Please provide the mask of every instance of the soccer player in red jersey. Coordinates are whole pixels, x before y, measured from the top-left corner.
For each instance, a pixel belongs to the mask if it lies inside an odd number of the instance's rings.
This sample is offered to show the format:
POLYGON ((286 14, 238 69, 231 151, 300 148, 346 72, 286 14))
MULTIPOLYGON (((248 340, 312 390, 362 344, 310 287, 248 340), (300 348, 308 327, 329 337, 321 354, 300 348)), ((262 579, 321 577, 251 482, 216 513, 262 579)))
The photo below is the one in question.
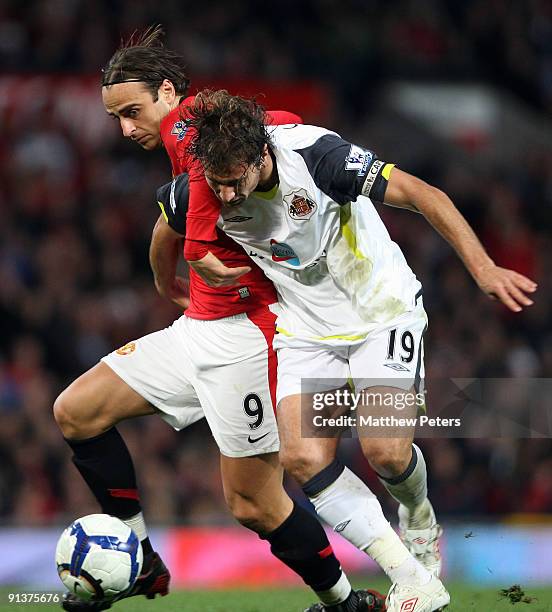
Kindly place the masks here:
MULTIPOLYGON (((268 541, 273 554, 304 579, 321 600, 310 609, 343 612, 384 610, 384 598, 375 592, 353 591, 317 519, 290 499, 282 485, 282 470, 278 458, 279 439, 275 416, 276 359, 272 347, 276 296, 272 285, 238 245, 216 230, 210 249, 228 270, 225 288, 214 290, 191 272, 189 297, 181 292, 185 284, 176 275, 176 264, 186 224, 188 200, 213 197, 200 171, 189 167, 187 155, 186 93, 188 85, 181 58, 161 45, 159 28, 150 30, 119 48, 103 71, 102 96, 106 111, 119 121, 123 133, 148 151, 164 145, 172 162, 173 173, 190 172, 189 177, 181 175, 157 192, 162 213, 153 232, 150 258, 158 291, 188 310, 169 328, 135 340, 108 355, 66 389, 55 402, 55 418, 74 454, 74 462, 105 512, 119 517, 137 532, 144 550, 144 569, 130 595, 143 594, 149 597, 168 592, 169 573, 149 542, 140 504, 132 459, 115 426, 122 419, 157 413, 178 430, 205 416, 221 452, 221 471, 226 501, 236 519, 268 541)), ((101 610, 109 607, 109 602, 84 602, 67 593, 62 606, 68 610, 101 610)), ((298 122, 300 118, 291 114, 273 115, 273 120, 298 122)))

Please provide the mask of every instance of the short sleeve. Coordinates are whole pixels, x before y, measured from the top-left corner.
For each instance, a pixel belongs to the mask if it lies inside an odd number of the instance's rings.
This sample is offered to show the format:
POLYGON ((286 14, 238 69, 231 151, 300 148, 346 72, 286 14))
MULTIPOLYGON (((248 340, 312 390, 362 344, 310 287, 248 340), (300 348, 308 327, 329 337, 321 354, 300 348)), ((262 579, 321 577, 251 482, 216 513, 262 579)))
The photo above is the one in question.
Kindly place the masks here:
POLYGON ((186 216, 188 208, 189 196, 189 179, 188 174, 184 173, 177 176, 170 182, 158 188, 157 193, 157 202, 161 209, 163 215, 168 224, 172 229, 180 234, 185 235, 186 231, 186 216))
POLYGON ((355 144, 349 142, 334 134, 325 134, 316 140, 311 146, 294 150, 302 156, 317 187, 336 202, 342 205, 355 200, 360 195, 365 195, 377 201, 384 201, 385 193, 390 170, 394 166, 377 158, 374 152, 355 144))

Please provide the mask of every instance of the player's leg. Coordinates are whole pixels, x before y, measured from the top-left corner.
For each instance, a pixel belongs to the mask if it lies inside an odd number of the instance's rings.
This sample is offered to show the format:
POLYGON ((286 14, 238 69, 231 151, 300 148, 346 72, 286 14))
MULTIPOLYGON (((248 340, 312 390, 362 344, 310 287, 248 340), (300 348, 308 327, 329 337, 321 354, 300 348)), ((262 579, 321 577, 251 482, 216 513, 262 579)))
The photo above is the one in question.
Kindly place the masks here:
MULTIPOLYGON (((305 379, 315 379, 317 372, 324 372, 333 380, 348 378, 348 368, 339 366, 339 359, 331 361, 331 354, 321 349, 308 351, 284 348, 279 351, 280 365, 278 395, 283 396, 278 405, 278 417, 281 441, 281 460, 285 469, 297 478, 322 519, 350 542, 373 558, 394 583, 398 583, 405 588, 427 585, 431 592, 439 590, 437 602, 445 601, 448 595, 439 593, 443 586, 439 583, 428 585, 432 578, 428 571, 412 556, 385 518, 379 501, 362 480, 335 458, 336 440, 301 437, 302 415, 301 397, 298 393, 286 395, 301 388, 298 379, 303 378, 303 391, 305 386, 305 379)), ((307 409, 313 398, 304 397, 303 409, 307 409)), ((391 610, 399 609, 392 600, 391 610)), ((316 381, 317 386, 325 385, 323 381, 316 381)))
MULTIPOLYGON (((101 507, 101 512, 119 517, 135 531, 141 542, 144 555, 143 571, 134 588, 152 597, 155 593, 167 594, 170 575, 165 565, 150 543, 142 512, 133 461, 125 442, 115 426, 120 420, 154 413, 154 409, 146 400, 131 388, 104 363, 101 362, 76 380, 59 396, 54 405, 54 415, 66 441, 73 451, 73 461, 101 507)), ((109 608, 111 604, 102 602, 91 604, 67 593, 62 603, 63 608, 71 612, 94 612, 109 608)))
POLYGON ((229 457, 221 454, 220 460, 223 488, 226 504, 236 520, 241 524, 257 533, 262 534, 272 531, 284 521, 291 512, 293 504, 282 486, 283 471, 279 463, 278 453, 272 452, 266 454, 242 457, 229 457))
POLYGON ((153 406, 127 384, 109 367, 103 362, 99 362, 69 385, 57 398, 54 405, 54 414, 56 421, 65 437, 69 439, 80 440, 88 439, 102 434, 122 420, 155 413, 153 406))
MULTIPOLYGON (((417 395, 420 379, 423 378, 421 339, 427 320, 422 307, 417 311, 401 316, 391 325, 372 332, 364 343, 352 350, 348 359, 356 392, 361 394, 359 413, 363 416, 377 416, 399 418, 413 418, 424 401, 423 393, 417 395)), ((420 520, 427 506, 427 475, 422 455, 412 445, 414 427, 393 429, 397 420, 387 419, 383 430, 361 427, 359 431, 363 452, 387 489, 399 501, 401 509, 409 507, 408 513, 420 520)), ((424 532, 417 532, 412 538, 408 537, 410 530, 401 527, 402 550, 398 547, 390 555, 386 550, 380 553, 394 562, 393 572, 388 573, 393 581, 387 600, 387 609, 393 612, 401 610, 413 600, 420 609, 439 610, 450 602, 450 597, 437 576, 440 568, 440 556, 438 552, 438 539, 440 531, 432 511, 425 514, 434 524, 424 532), (427 540, 420 536, 425 533, 427 540)))
POLYGON ((421 582, 429 578, 427 572, 414 561, 384 516, 380 503, 365 483, 335 457, 336 439, 301 438, 301 396, 294 395, 281 399, 278 408, 281 442, 281 460, 286 471, 296 478, 313 504, 319 516, 337 532, 376 561, 393 582, 407 577, 395 573, 395 568, 407 559, 413 560, 411 571, 419 573, 421 582), (309 456, 315 457, 316 461, 309 463, 309 456))
POLYGON ((243 525, 259 534, 261 538, 269 542, 272 554, 301 577, 304 581, 317 595, 326 609, 358 610, 358 595, 352 589, 335 556, 324 531, 316 518, 289 498, 282 485, 283 473, 277 452, 250 457, 227 457, 221 454, 221 470, 226 501, 235 518, 243 525))
POLYGON ((221 452, 221 467, 226 501, 236 519, 268 541, 273 555, 293 570, 315 591, 327 609, 343 612, 369 610, 365 602, 369 596, 374 602, 373 610, 382 609, 384 599, 376 593, 364 593, 363 600, 353 591, 332 550, 324 530, 316 518, 291 500, 282 486, 283 472, 276 453, 279 447, 278 429, 273 408, 276 377, 274 355, 268 343, 273 332, 274 315, 270 315, 266 328, 255 316, 208 322, 190 322, 188 328, 189 347, 195 346, 197 374, 196 389, 204 407, 205 415, 221 452), (209 350, 198 351, 196 339, 209 350))
MULTIPOLYGON (((441 556, 439 550, 439 538, 442 532, 428 497, 427 478, 427 470, 423 454, 419 447, 413 443, 414 427, 398 427, 386 426, 379 429, 360 427, 359 438, 364 455, 389 493, 399 502, 399 521, 401 537, 412 554, 432 573, 439 576, 441 568, 441 556)), ((359 407, 359 416, 393 416, 408 419, 415 419, 417 412, 417 406, 404 406, 405 397, 413 399, 407 403, 413 404, 416 396, 416 389, 404 390, 391 387, 371 387, 364 390, 363 395, 369 402, 359 407), (379 403, 379 398, 386 398, 383 406, 379 403), (397 398, 392 404, 391 398, 397 398)))
POLYGON ((276 452, 252 457, 226 457, 221 454, 221 470, 226 501, 235 518, 243 525, 259 534, 261 538, 269 542, 272 554, 301 577, 306 584, 315 592, 321 603, 313 605, 309 610, 325 610, 339 612, 376 612, 384 609, 385 597, 376 591, 357 591, 353 590, 336 557, 321 525, 314 516, 291 500, 282 486, 283 471, 276 452))
POLYGON ((372 548, 388 537, 394 546, 395 540, 385 519, 378 501, 367 486, 336 458, 338 438, 303 437, 304 414, 312 411, 312 395, 300 394, 301 390, 331 391, 337 380, 346 381, 349 375, 347 360, 324 349, 311 349, 283 348, 279 350, 278 411, 278 422, 281 442, 280 459, 285 470, 297 480, 313 504, 319 516, 334 529, 358 548, 373 556, 372 548), (315 380, 322 372, 328 380, 315 380))
MULTIPOLYGON (((153 597, 156 593, 167 594, 170 577, 168 570, 150 544, 141 508, 132 459, 123 439, 114 426, 123 419, 152 414, 159 410, 162 417, 177 429, 181 428, 203 416, 199 401, 185 373, 186 367, 185 356, 175 354, 175 331, 172 327, 141 338, 108 355, 97 365, 78 379, 59 396, 54 407, 55 418, 74 454, 73 460, 104 512, 118 517, 134 529, 141 541, 144 552, 144 565, 132 593, 153 597), (174 363, 180 363, 180 369, 174 369, 174 363)), ((68 610, 102 610, 110 606, 106 603, 89 604, 69 595, 63 601, 63 607, 68 610)))
POLYGON ((73 462, 96 498, 103 512, 120 518, 134 529, 142 543, 145 555, 152 552, 141 510, 133 462, 125 442, 115 426, 119 421, 132 417, 152 414, 156 411, 146 400, 130 387, 110 368, 105 363, 100 362, 72 383, 56 400, 54 406, 54 416, 66 441, 73 451, 73 462))
MULTIPOLYGON (((423 391, 424 366, 423 361, 423 335, 427 325, 427 319, 420 300, 417 308, 412 312, 403 314, 395 321, 370 334, 366 342, 355 348, 350 357, 350 365, 357 392, 363 391, 362 411, 366 414, 410 418, 416 418, 419 409, 425 407, 423 391), (378 406, 378 398, 385 398, 384 406, 378 406)), ((442 532, 428 497, 426 464, 421 449, 413 443, 414 427, 402 427, 395 430, 385 426, 382 437, 368 428, 361 428, 359 434, 362 448, 365 456, 387 490, 399 503, 399 521, 402 539, 415 557, 433 574, 440 575, 441 559, 438 540, 442 532)))

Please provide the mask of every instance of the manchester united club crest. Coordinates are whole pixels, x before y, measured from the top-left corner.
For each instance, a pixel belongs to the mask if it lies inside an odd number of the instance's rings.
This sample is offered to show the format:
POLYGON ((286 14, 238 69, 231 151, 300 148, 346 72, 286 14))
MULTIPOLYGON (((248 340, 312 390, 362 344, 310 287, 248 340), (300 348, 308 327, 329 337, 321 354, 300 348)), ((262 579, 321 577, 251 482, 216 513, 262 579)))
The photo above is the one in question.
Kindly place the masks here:
POLYGON ((171 131, 171 134, 176 136, 177 141, 181 141, 185 136, 188 129, 187 121, 179 121, 175 122, 171 131))
POLYGON ((116 350, 116 353, 123 356, 127 355, 131 353, 136 349, 136 345, 135 342, 130 342, 116 350))
POLYGON ((313 200, 309 198, 307 193, 303 189, 298 192, 292 193, 285 196, 284 199, 288 207, 288 211, 291 218, 295 220, 309 220, 316 210, 317 206, 313 200))

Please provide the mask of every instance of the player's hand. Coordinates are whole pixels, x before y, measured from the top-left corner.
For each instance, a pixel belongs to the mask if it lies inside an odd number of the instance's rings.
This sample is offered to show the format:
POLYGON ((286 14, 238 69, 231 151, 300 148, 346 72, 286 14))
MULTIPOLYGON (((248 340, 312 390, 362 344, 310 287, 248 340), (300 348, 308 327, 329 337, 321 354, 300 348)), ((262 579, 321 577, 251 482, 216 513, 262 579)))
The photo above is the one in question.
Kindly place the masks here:
POLYGON ((189 281, 182 277, 176 276, 172 284, 169 293, 167 296, 170 300, 182 309, 187 309, 190 303, 189 290, 189 281))
POLYGON ((182 277, 176 276, 169 285, 168 281, 162 285, 157 278, 155 284, 158 292, 162 297, 167 299, 172 302, 180 308, 184 310, 188 308, 190 303, 189 292, 189 281, 182 277))
POLYGON ((238 279, 252 270, 247 266, 229 268, 222 263, 213 253, 209 252, 203 258, 195 261, 188 261, 188 263, 200 277, 204 280, 206 284, 212 287, 220 287, 235 286, 239 284, 238 279))
POLYGON ((515 312, 520 312, 522 308, 532 305, 533 301, 525 294, 535 292, 538 286, 534 281, 512 270, 507 269, 491 264, 479 270, 475 279, 481 289, 492 299, 499 299, 506 307, 515 312))

